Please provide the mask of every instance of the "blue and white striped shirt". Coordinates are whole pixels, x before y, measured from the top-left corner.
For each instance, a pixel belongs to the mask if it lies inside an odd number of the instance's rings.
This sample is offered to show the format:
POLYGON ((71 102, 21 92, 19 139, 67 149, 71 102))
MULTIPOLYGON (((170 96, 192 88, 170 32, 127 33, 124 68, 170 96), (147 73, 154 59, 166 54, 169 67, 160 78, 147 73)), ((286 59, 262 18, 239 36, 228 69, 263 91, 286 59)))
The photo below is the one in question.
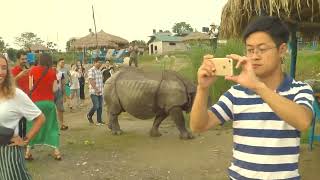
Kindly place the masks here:
MULTIPOLYGON (((270 107, 261 97, 248 89, 244 88, 239 85, 235 85, 228 90, 225 94, 221 96, 217 104, 213 105, 210 109, 220 120, 223 124, 226 121, 233 120, 233 139, 234 143, 233 150, 233 160, 229 169, 229 175, 231 179, 241 180, 262 179, 282 179, 299 180, 300 176, 298 170, 298 165, 300 138, 300 132, 295 128, 284 121, 277 116, 270 107)), ((307 84, 297 81, 285 75, 284 80, 277 90, 278 94, 291 100, 298 104, 303 105, 309 108, 313 111, 312 104, 314 100, 312 88, 307 84)))

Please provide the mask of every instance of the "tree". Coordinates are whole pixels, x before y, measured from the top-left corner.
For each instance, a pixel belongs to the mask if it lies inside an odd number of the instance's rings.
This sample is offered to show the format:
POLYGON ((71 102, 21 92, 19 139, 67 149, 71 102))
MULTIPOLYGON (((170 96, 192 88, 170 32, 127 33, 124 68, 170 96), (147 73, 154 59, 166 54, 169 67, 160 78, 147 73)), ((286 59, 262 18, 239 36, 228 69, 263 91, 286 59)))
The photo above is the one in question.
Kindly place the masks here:
POLYGON ((72 38, 66 42, 66 50, 69 51, 73 48, 72 47, 73 44, 76 40, 76 38, 72 38))
POLYGON ((16 37, 15 42, 16 46, 17 45, 23 49, 29 49, 32 44, 43 44, 44 42, 44 41, 40 39, 37 35, 31 32, 25 32, 21 34, 20 37, 16 37))
POLYGON ((18 50, 12 48, 8 48, 7 51, 8 56, 10 60, 15 61, 16 61, 16 55, 18 51, 18 50))
POLYGON ((131 42, 130 41, 130 45, 136 45, 140 47, 147 47, 147 45, 145 41, 143 40, 135 40, 131 42))
POLYGON ((8 44, 6 44, 2 38, 1 36, 0 38, 0 53, 2 53, 6 51, 8 44))
POLYGON ((57 51, 57 44, 53 42, 47 42, 47 48, 48 48, 52 51, 57 51))
POLYGON ((179 23, 175 23, 175 24, 172 29, 172 31, 178 35, 179 36, 183 36, 191 32, 193 32, 193 29, 190 24, 188 24, 185 22, 181 22, 179 23))

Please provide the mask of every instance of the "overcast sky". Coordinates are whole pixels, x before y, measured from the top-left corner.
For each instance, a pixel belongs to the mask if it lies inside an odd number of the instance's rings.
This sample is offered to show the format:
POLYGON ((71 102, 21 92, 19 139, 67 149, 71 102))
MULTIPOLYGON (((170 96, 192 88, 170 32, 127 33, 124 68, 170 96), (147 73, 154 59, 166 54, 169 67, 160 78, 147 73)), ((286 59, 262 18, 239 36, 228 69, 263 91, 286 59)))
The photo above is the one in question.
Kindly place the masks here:
POLYGON ((0 12, 1 22, 0 35, 11 47, 18 48, 14 43, 15 38, 24 32, 32 32, 38 35, 43 41, 52 41, 58 44, 58 48, 64 50, 66 41, 73 37, 83 37, 89 33, 89 28, 94 29, 91 6, 94 6, 95 12, 97 31, 103 30, 108 33, 122 37, 130 41, 135 40, 149 40, 148 36, 152 34, 152 29, 171 30, 174 23, 184 21, 188 23, 199 31, 204 27, 208 27, 212 22, 219 24, 222 9, 227 0, 1 0, 1 8, 0 12))

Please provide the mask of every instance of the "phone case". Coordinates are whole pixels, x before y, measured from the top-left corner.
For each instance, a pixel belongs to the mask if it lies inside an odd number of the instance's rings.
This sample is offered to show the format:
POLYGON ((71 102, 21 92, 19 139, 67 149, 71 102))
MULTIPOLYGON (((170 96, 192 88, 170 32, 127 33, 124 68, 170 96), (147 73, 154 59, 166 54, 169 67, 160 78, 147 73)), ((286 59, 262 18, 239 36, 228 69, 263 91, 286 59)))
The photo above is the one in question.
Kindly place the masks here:
POLYGON ((218 76, 232 76, 234 74, 233 69, 233 60, 228 58, 214 58, 212 59, 213 61, 216 69, 215 74, 218 76))

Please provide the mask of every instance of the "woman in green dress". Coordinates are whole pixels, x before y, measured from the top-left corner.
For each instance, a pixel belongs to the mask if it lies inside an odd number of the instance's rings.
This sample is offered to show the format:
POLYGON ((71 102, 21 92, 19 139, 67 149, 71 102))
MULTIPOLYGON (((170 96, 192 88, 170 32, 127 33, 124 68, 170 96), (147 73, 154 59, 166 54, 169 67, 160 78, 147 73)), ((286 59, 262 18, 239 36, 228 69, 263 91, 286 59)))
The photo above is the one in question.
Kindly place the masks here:
MULTIPOLYGON (((59 150, 60 141, 59 132, 59 128, 57 119, 56 108, 54 102, 54 93, 57 89, 57 80, 55 71, 52 68, 52 56, 45 54, 41 54, 39 61, 39 65, 34 67, 30 71, 30 91, 32 92, 31 97, 32 101, 36 104, 46 117, 46 121, 40 131, 34 139, 30 141, 25 155, 25 159, 29 160, 33 160, 31 153, 31 147, 38 145, 46 145, 51 147, 54 149, 53 156, 56 160, 61 160, 61 154, 59 150)), ((27 132, 32 126, 32 124, 27 123, 27 132)))

